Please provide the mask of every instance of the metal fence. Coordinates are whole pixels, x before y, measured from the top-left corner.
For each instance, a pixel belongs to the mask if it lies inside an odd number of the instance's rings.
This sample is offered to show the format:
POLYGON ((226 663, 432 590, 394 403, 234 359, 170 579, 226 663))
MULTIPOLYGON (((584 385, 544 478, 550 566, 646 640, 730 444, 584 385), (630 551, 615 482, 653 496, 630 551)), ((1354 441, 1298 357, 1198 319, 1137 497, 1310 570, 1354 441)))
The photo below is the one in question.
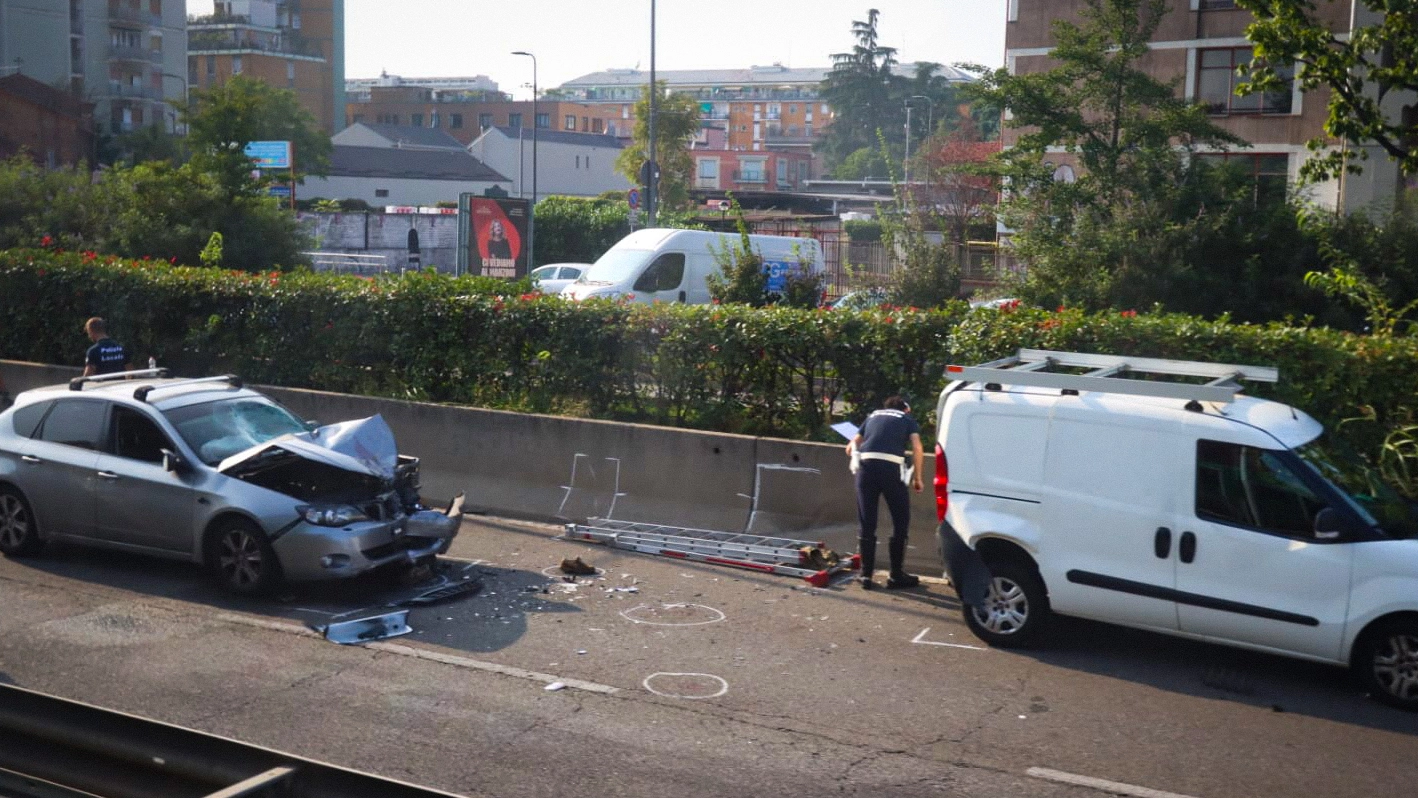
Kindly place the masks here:
POLYGON ((386 255, 365 255, 335 252, 304 252, 300 253, 311 258, 312 268, 317 271, 330 271, 338 273, 364 275, 382 274, 390 271, 386 255))

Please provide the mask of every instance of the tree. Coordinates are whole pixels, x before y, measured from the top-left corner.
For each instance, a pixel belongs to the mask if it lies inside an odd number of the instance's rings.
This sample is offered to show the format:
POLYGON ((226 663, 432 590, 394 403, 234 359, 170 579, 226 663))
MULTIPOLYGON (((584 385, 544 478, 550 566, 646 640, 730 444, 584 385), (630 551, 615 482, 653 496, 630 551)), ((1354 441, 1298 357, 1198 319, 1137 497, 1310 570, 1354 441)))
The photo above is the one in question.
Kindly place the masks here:
POLYGON ((893 68, 896 64, 896 49, 879 44, 877 27, 879 16, 878 9, 869 9, 866 20, 852 21, 852 33, 857 42, 849 52, 832 54, 833 67, 824 80, 819 93, 823 101, 831 105, 834 113, 833 124, 826 129, 817 146, 832 165, 843 162, 848 156, 861 150, 878 147, 877 130, 882 130, 890 141, 894 132, 896 142, 902 139, 900 132, 904 109, 892 100, 893 68))
POLYGON ((961 244, 971 239, 971 229, 983 223, 992 223, 998 196, 998 176, 992 172, 991 157, 1000 150, 999 142, 981 142, 978 130, 967 116, 954 131, 933 137, 922 144, 916 159, 915 173, 923 176, 924 186, 917 190, 916 199, 934 208, 942 221, 951 241, 961 244))
POLYGON ((188 126, 188 144, 197 168, 216 177, 220 186, 230 196, 253 196, 263 188, 261 182, 251 178, 251 161, 244 153, 245 146, 252 141, 291 141, 293 146, 297 180, 303 174, 325 175, 333 147, 328 137, 319 129, 314 116, 300 105, 294 92, 273 87, 263 82, 238 75, 205 91, 193 91, 190 107, 181 110, 183 122, 188 126))
MULTIPOLYGON (((1300 173, 1308 180, 1325 180, 1346 171, 1357 173, 1361 169, 1356 162, 1369 156, 1363 145, 1375 143, 1407 174, 1418 173, 1418 109, 1410 93, 1418 91, 1418 0, 1362 0, 1354 5, 1355 25, 1347 36, 1334 32, 1324 18, 1327 12, 1314 0, 1237 0, 1237 4, 1256 17, 1245 33, 1255 44, 1249 82, 1241 90, 1258 91, 1285 89, 1290 67, 1299 64, 1294 78, 1304 92, 1327 86, 1330 90, 1325 133, 1350 145, 1307 160, 1300 173)), ((1333 143, 1320 137, 1308 143, 1311 151, 1320 151, 1333 143)), ((1346 19, 1351 12, 1347 2, 1341 12, 1346 19)), ((1334 0, 1325 0, 1325 6, 1335 6, 1334 0)))
MULTIPOLYGON (((658 93, 656 105, 656 161, 659 166, 660 178, 656 195, 658 206, 671 211, 687 209, 689 205, 689 188, 693 179, 694 163, 689 151, 689 143, 698 132, 700 123, 698 103, 688 95, 667 93, 667 83, 657 80, 655 89, 658 93)), ((616 169, 633 184, 640 185, 639 174, 649 148, 649 96, 648 87, 634 107, 636 120, 632 134, 632 143, 622 150, 616 161, 616 169)))
MULTIPOLYGON (((1006 225, 1013 229, 1012 247, 1027 265, 1027 282, 1017 289, 1031 301, 1101 307, 1137 295, 1129 286, 1133 282, 1164 292, 1157 300, 1169 298, 1168 272, 1184 267, 1177 257, 1201 220, 1191 195, 1193 152, 1199 147, 1241 146, 1245 143, 1210 122, 1204 108, 1178 98, 1175 86, 1160 82, 1139 69, 1136 63, 1147 53, 1149 41, 1167 7, 1167 0, 1085 0, 1081 24, 1055 22, 1054 68, 1021 76, 1002 69, 987 74, 971 89, 976 98, 1012 112, 1008 125, 1022 131, 1016 144, 997 158, 1010 191, 1000 210, 1006 225), (1060 149, 1072 156, 1081 168, 1076 180, 1056 179, 1054 165, 1044 159, 1060 149)), ((1228 197, 1214 180, 1206 185, 1219 191, 1218 202, 1228 197)))

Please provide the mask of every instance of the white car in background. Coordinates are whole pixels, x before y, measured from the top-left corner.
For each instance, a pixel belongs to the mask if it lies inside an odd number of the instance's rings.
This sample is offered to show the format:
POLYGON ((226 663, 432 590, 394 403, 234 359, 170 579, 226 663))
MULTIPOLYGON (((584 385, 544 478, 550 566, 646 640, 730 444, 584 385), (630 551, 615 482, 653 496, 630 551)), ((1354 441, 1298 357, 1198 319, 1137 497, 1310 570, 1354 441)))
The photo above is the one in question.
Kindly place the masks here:
POLYGON ((556 263, 542 266, 533 270, 530 275, 536 288, 546 294, 556 294, 561 293, 563 288, 580 278, 583 272, 591 264, 583 263, 556 263))

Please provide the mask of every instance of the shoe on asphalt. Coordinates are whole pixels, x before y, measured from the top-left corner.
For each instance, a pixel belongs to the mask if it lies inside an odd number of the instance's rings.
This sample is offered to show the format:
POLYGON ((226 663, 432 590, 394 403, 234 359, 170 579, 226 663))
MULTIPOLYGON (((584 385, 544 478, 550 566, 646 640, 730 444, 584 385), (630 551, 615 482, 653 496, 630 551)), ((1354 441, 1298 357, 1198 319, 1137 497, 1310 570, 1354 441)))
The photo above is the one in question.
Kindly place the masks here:
POLYGON ((863 575, 858 577, 856 580, 863 590, 873 590, 877 587, 870 576, 863 575))
POLYGON ((905 589, 917 587, 920 584, 919 577, 910 574, 903 573, 890 576, 887 581, 887 589, 905 589))
POLYGON ((598 572, 594 567, 587 564, 579 557, 572 559, 563 559, 560 565, 560 570, 566 574, 577 575, 594 575, 598 572))

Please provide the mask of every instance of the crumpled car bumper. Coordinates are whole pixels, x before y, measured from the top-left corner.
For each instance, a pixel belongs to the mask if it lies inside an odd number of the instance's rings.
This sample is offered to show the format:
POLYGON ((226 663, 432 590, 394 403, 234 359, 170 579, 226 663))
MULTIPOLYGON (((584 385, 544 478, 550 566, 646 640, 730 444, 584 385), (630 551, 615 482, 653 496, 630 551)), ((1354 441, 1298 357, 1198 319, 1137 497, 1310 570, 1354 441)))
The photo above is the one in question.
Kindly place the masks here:
POLYGON ((301 522, 273 543, 286 579, 306 581, 346 578, 377 568, 398 563, 413 563, 421 559, 446 553, 461 527, 463 498, 461 493, 446 511, 422 510, 387 521, 366 521, 339 528, 322 527, 301 522))

